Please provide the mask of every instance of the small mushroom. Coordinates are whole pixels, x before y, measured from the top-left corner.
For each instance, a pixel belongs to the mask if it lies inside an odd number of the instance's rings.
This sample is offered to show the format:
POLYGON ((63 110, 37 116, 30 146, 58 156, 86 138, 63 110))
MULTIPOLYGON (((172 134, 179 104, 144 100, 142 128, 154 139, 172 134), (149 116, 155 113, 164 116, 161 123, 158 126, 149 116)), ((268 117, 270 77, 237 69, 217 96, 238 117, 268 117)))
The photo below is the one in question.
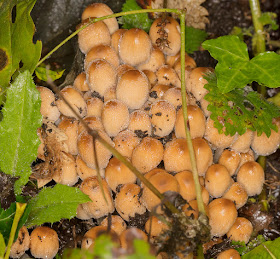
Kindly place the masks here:
POLYGON ((147 136, 151 136, 152 131, 152 127, 150 118, 148 115, 148 114, 141 110, 136 110, 130 114, 130 117, 128 129, 135 133, 139 138, 143 138, 147 136))
POLYGON ((12 245, 10 251, 10 257, 13 258, 20 258, 25 252, 25 251, 29 250, 30 244, 30 238, 29 233, 26 227, 24 226, 22 226, 19 231, 18 234, 18 236, 16 240, 12 245))
POLYGON ((156 75, 158 80, 158 84, 161 84, 168 85, 171 87, 181 87, 181 82, 177 74, 173 68, 167 65, 163 65, 163 66, 159 68, 156 72, 156 75))
POLYGON ((251 161, 255 161, 255 159, 254 152, 250 149, 248 152, 244 153, 240 153, 240 162, 237 172, 241 166, 247 162, 251 161))
POLYGON ((227 250, 222 252, 218 254, 217 259, 239 259, 241 258, 239 252, 237 250, 233 249, 229 249, 227 250))
MULTIPOLYGON (((87 117, 82 121, 87 124, 90 129, 104 131, 104 128, 101 120, 100 117, 92 116, 88 117, 87 117)), ((84 124, 80 122, 78 128, 78 135, 85 130, 84 124)))
POLYGON ((73 85, 74 88, 81 92, 86 92, 90 90, 86 80, 86 74, 83 72, 79 74, 75 79, 73 85))
MULTIPOLYGON (((163 95, 163 100, 170 102, 175 108, 177 112, 182 105, 181 89, 177 87, 172 87, 174 88, 169 88, 163 95)), ((189 99, 187 94, 187 103, 189 103, 189 99)))
POLYGON ((30 236, 30 251, 32 255, 36 258, 54 258, 58 251, 59 247, 59 240, 56 231, 48 227, 42 226, 35 228, 32 232, 30 236))
POLYGON ((222 153, 218 161, 218 163, 226 167, 231 177, 232 176, 236 173, 236 171, 240 163, 241 158, 239 153, 235 152, 237 151, 225 149, 222 153))
POLYGON ((103 104, 102 100, 96 97, 90 97, 86 100, 87 110, 87 116, 90 117, 92 116, 101 117, 102 110, 103 108, 103 104))
POLYGON ((119 235, 121 235, 122 232, 126 230, 127 226, 125 222, 120 216, 116 215, 111 215, 109 219, 109 216, 102 220, 102 223, 101 221, 100 226, 107 227, 107 229, 109 228, 116 232, 119 235))
POLYGON ((236 221, 235 222, 227 233, 227 237, 231 240, 241 242, 245 242, 246 245, 248 243, 253 231, 253 227, 251 222, 247 219, 243 217, 237 217, 236 221))
POLYGON ((163 98, 164 93, 170 89, 170 86, 162 84, 157 84, 150 90, 149 97, 149 101, 154 102, 163 98))
POLYGON ((119 78, 123 74, 128 71, 131 70, 136 70, 134 67, 127 64, 123 64, 119 66, 118 65, 117 72, 117 77, 119 78))
POLYGON ((242 136, 238 135, 237 139, 236 139, 230 147, 232 149, 236 151, 236 152, 240 152, 245 153, 249 151, 251 143, 252 143, 253 137, 253 132, 251 130, 247 130, 242 136))
POLYGON ((118 30, 114 32, 111 36, 111 44, 112 48, 116 51, 117 54, 119 51, 119 43, 122 36, 127 30, 128 29, 118 29, 118 30))
POLYGON ((235 203, 237 209, 238 209, 245 205, 247 201, 248 197, 246 190, 243 187, 240 183, 236 182, 234 182, 228 190, 223 194, 223 198, 229 199, 235 203))
MULTIPOLYGON (((191 200, 182 207, 182 211, 184 212, 187 217, 193 217, 194 219, 198 219, 199 213, 198 207, 197 200, 191 200)), ((208 214, 208 210, 206 209, 208 209, 204 203, 204 205, 206 211, 207 216, 208 214)))
POLYGON ((161 235, 163 231, 165 231, 169 229, 168 225, 161 221, 161 220, 154 216, 151 216, 147 221, 145 225, 145 230, 150 236, 155 237, 159 236, 161 235))
POLYGON ((195 185, 192 172, 188 171, 184 171, 177 173, 175 176, 179 184, 179 192, 182 197, 188 202, 195 199, 196 197, 195 185))
POLYGON ((147 241, 148 239, 147 235, 141 230, 137 228, 133 227, 131 227, 122 232, 121 236, 120 234, 120 239, 121 247, 126 250, 134 249, 131 247, 134 247, 133 243, 135 239, 143 240, 147 241))
POLYGON ((157 82, 157 77, 155 73, 156 72, 154 72, 150 70, 142 70, 142 72, 146 75, 148 80, 149 80, 150 86, 153 87, 157 82))
POLYGON ((110 87, 112 88, 107 89, 105 93, 104 94, 104 102, 106 102, 113 99, 117 99, 116 92, 116 88, 114 87, 110 87))

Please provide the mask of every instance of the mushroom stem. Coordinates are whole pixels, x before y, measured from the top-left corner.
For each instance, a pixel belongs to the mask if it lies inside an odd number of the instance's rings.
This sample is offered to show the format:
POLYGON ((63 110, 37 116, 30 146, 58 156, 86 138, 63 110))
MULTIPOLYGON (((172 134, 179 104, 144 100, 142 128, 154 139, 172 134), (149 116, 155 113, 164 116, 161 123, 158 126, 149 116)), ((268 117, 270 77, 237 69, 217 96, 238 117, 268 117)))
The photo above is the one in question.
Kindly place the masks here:
POLYGON ((86 28, 90 25, 96 22, 105 20, 106 19, 114 18, 118 17, 123 16, 134 14, 144 13, 157 12, 170 13, 175 13, 180 15, 182 13, 180 10, 176 9, 144 9, 140 10, 136 10, 124 12, 117 13, 92 19, 93 18, 89 18, 89 22, 82 26, 77 30, 71 34, 59 44, 45 56, 37 63, 36 67, 37 67, 41 64, 57 50, 67 42, 75 36, 81 31, 86 28))
POLYGON ((187 100, 186 94, 185 77, 185 15, 184 11, 180 11, 180 25, 181 33, 180 31, 181 37, 181 48, 180 52, 181 56, 181 87, 182 103, 182 107, 185 126, 186 138, 190 156, 192 170, 195 186, 198 208, 199 212, 205 214, 205 210, 202 198, 201 189, 199 181, 199 179, 197 167, 194 150, 192 143, 190 132, 188 124, 187 100))
POLYGON ((7 247, 6 253, 4 259, 8 259, 11 251, 11 247, 14 241, 16 230, 20 219, 24 212, 27 205, 26 203, 16 203, 16 210, 15 215, 13 221, 12 227, 10 233, 8 242, 7 247))

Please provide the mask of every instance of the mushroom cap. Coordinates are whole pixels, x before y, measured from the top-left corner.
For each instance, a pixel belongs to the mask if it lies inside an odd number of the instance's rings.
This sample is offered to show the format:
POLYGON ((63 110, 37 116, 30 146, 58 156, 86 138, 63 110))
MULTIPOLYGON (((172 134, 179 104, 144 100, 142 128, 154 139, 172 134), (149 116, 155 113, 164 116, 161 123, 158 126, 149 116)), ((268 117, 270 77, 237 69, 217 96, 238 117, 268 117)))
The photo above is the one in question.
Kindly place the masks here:
POLYGON ((101 117, 102 110, 103 108, 103 104, 102 100, 96 97, 90 97, 86 100, 87 110, 87 116, 90 117, 92 116, 101 117))
POLYGON ((37 87, 38 92, 39 91, 41 99, 41 105, 40 112, 43 116, 46 119, 50 120, 55 121, 59 118, 60 114, 60 112, 56 105, 54 93, 49 89, 41 86, 42 87, 37 87))
POLYGON ((111 45, 112 47, 116 52, 118 55, 119 49, 119 43, 122 36, 127 30, 128 29, 118 29, 118 30, 114 32, 111 36, 111 45))
POLYGON ((155 168, 159 165, 163 158, 163 154, 164 150, 162 143, 158 140, 154 138, 148 137, 144 137, 146 138, 143 138, 139 145, 133 150, 131 162, 141 173, 145 173, 155 168))
MULTIPOLYGON (((161 193, 163 193, 169 191, 179 192, 179 186, 178 182, 176 178, 170 174, 166 172, 157 172, 148 179, 153 186, 161 193)), ((143 193, 141 199, 141 200, 146 207, 151 212, 153 208, 161 203, 160 199, 154 194, 145 186, 143 188, 143 193)), ((157 212, 159 212, 158 209, 157 212)))
POLYGON ((161 84, 157 84, 150 90, 149 97, 149 101, 153 102, 159 100, 163 98, 164 93, 170 89, 171 87, 167 85, 161 84))
POLYGON ((54 258, 58 251, 59 247, 59 240, 56 231, 48 227, 42 226, 35 228, 32 232, 30 236, 30 251, 32 255, 36 258, 54 258))
POLYGON ((247 193, 243 186, 239 183, 238 182, 234 182, 226 192, 224 193, 223 198, 229 199, 235 203, 237 209, 238 209, 245 205, 247 201, 248 197, 247 193))
POLYGON ((105 170, 105 178, 110 188, 115 192, 116 192, 116 188, 120 185, 131 183, 135 183, 137 178, 134 174, 128 167, 116 158, 114 157, 112 158, 111 158, 105 170))
MULTIPOLYGON (((111 39, 110 32, 108 28, 104 22, 102 21, 98 21, 98 22, 91 24, 87 27, 78 33, 78 42, 80 50, 85 54, 89 52, 93 47, 103 44, 104 45, 110 45, 111 39)), ((78 27, 78 28, 84 25, 89 22, 89 19, 85 19, 78 27)))
POLYGON ((82 192, 89 196, 89 198, 93 201, 83 204, 83 208, 85 206, 91 216, 92 217, 96 219, 105 216, 114 211, 114 207, 113 202, 111 191, 107 183, 104 179, 101 180, 102 188, 103 186, 104 195, 101 188, 97 177, 89 177, 84 180, 81 185, 80 188, 82 192), (104 197, 105 195, 107 202, 105 201, 104 197))
POLYGON ((133 150, 140 142, 140 140, 133 132, 129 130, 125 130, 125 131, 120 132, 114 139, 115 148, 124 156, 130 159, 131 159, 133 150))
POLYGON ((248 196, 252 196, 260 194, 262 190, 264 182, 264 171, 262 167, 259 163, 252 161, 251 162, 247 162, 241 166, 237 174, 237 182, 239 182, 245 189, 248 195, 248 196))
MULTIPOLYGON (((202 111, 198 106, 192 105, 188 105, 187 108, 189 126, 190 130, 191 138, 198 138, 198 137, 202 138, 204 135, 206 126, 205 117, 202 111)), ((177 112, 175 126, 175 134, 177 138, 186 138, 185 126, 183 113, 183 109, 181 107, 177 112)))
POLYGON ((241 157, 240 158, 240 153, 236 152, 237 151, 225 149, 222 153, 219 159, 218 163, 226 167, 230 175, 231 176, 235 174, 238 167, 240 163, 241 157))
POLYGON ((141 29, 133 28, 124 32, 119 42, 119 55, 122 61, 127 64, 132 66, 136 66, 149 60, 151 55, 152 47, 151 41, 148 34, 143 30, 141 29))
POLYGON ((222 252, 218 254, 217 259, 239 259, 241 258, 238 251, 234 249, 229 249, 227 250, 222 252))
MULTIPOLYGON (((86 103, 81 94, 81 93, 71 86, 67 86, 60 91, 60 93, 77 113, 78 113, 80 117, 84 118, 87 114, 87 108, 86 103)), ((56 102, 58 108, 61 113, 66 116, 70 117, 77 118, 76 116, 68 106, 62 99, 58 99, 56 102)))
POLYGON ((242 136, 238 135, 238 137, 233 143, 230 147, 232 149, 236 151, 236 152, 240 152, 245 153, 249 151, 251 143, 252 143, 253 137, 253 132, 251 130, 247 130, 242 136))
POLYGON ((171 87, 181 87, 181 82, 176 72, 173 68, 168 65, 164 65, 161 67, 156 71, 156 75, 158 80, 158 84, 161 84, 168 85, 171 87))
POLYGON ((248 152, 244 153, 240 153, 240 163, 238 169, 238 171, 240 167, 247 162, 251 161, 255 161, 255 159, 254 152, 250 149, 248 152))
POLYGON ((153 128, 153 132, 156 136, 163 137, 169 135, 173 130, 175 124, 176 116, 176 112, 175 108, 172 104, 167 101, 163 100, 160 100, 153 103, 149 112, 150 118, 151 116, 151 121, 153 128))
POLYGON ((226 234, 227 233, 234 223, 237 217, 237 211, 235 206, 233 202, 227 199, 222 198, 218 198, 209 203, 208 207, 209 213, 209 222, 211 229, 211 235, 214 236, 220 237, 226 234))
POLYGON ((192 170, 191 165, 190 157, 186 139, 175 139, 170 142, 167 143, 165 148, 163 160, 164 160, 164 165, 166 170, 170 172, 178 172, 186 170, 192 170))
POLYGON ((118 66, 117 70, 117 74, 118 80, 121 75, 122 77, 122 74, 130 70, 136 70, 133 66, 126 64, 120 64, 122 65, 118 66))
POLYGON ((20 258, 25 252, 25 251, 29 250, 30 244, 30 238, 29 233, 26 227, 24 226, 22 226, 19 231, 18 234, 18 236, 16 240, 12 245, 10 251, 10 257, 13 258, 20 258))
POLYGON ((122 232, 126 230, 127 226, 124 220, 118 215, 111 215, 111 220, 108 220, 108 219, 109 217, 104 218, 100 224, 100 226, 103 226, 108 228, 108 221, 110 222, 110 228, 114 231, 119 235, 121 235, 122 232))
MULTIPOLYGON (((182 211, 184 212, 187 217, 188 217, 192 216, 194 219, 198 219, 199 213, 198 207, 197 200, 191 200, 182 207, 182 211)), ((208 214, 208 210, 206 209, 208 209, 206 205, 204 204, 205 209, 206 211, 207 216, 208 214)))
POLYGON ((245 242, 246 245, 248 243, 253 231, 253 227, 251 222, 247 219, 243 217, 237 217, 236 221, 234 223, 230 229, 227 233, 227 237, 232 240, 234 241, 245 242))
POLYGON ((200 106, 205 116, 206 117, 210 117, 211 113, 207 108, 208 108, 209 102, 203 98, 200 100, 200 106))
MULTIPOLYGON (((166 39, 168 43, 168 47, 166 47, 162 46, 164 50, 162 50, 165 55, 175 56, 180 50, 181 45, 180 44, 180 26, 178 22, 174 19, 173 18, 168 16, 169 17, 166 17, 164 22, 166 25, 164 26, 164 30, 167 34, 167 38, 166 39)), ((162 18, 157 18, 159 19, 154 20, 149 32, 150 37, 153 44, 157 44, 158 42, 157 43, 158 38, 162 38, 161 37, 160 33, 162 33, 158 25, 162 23, 162 18)))
POLYGON ((103 59, 97 59, 92 62, 87 71, 87 79, 89 86, 91 90, 96 92, 101 96, 103 97, 106 91, 116 85, 116 71, 112 64, 107 61, 103 59))
POLYGON ((84 69, 86 72, 91 63, 92 62, 97 59, 103 59, 107 61, 116 68, 119 66, 119 58, 116 52, 111 46, 105 45, 98 45, 94 47, 86 54, 86 56, 84 62, 84 69))
POLYGON ((127 105, 129 109, 138 109, 142 107, 147 100, 148 99, 149 87, 149 82, 145 74, 142 72, 138 70, 129 70, 125 72, 119 77, 119 78, 116 89, 116 93, 117 99, 122 101, 127 105))
POLYGON ((162 232, 167 230, 169 229, 168 225, 161 221, 161 220, 154 216, 151 216, 147 221, 145 225, 145 230, 149 235, 153 237, 160 236, 162 232))
MULTIPOLYGON (((182 105, 182 102, 181 89, 177 87, 171 87, 173 88, 169 88, 163 95, 162 99, 168 101, 175 107, 175 108, 177 112, 182 105)), ((189 103, 189 99, 187 94, 187 103, 189 103)))
MULTIPOLYGON (((165 170, 160 168, 155 168, 153 169, 144 175, 147 180, 151 179, 149 178, 156 174, 162 172, 169 173, 165 170)), ((142 183, 144 182, 141 182, 141 187, 142 187, 146 186, 142 183)))
POLYGON ((110 137, 114 137, 120 132, 128 127, 129 121, 129 112, 127 106, 122 102, 118 100, 114 99, 110 100, 105 103, 104 104, 102 112, 102 117, 101 115, 103 125, 106 132, 110 137))
POLYGON ((133 247, 133 243, 135 239, 138 239, 147 241, 148 239, 147 235, 141 230, 135 227, 132 227, 127 229, 121 233, 120 238, 121 248, 125 249, 126 250, 129 248, 133 247))
POLYGON ((128 129, 135 133, 139 138, 143 138, 147 136, 150 136, 152 132, 152 127, 151 123, 150 118, 148 115, 148 114, 141 110, 136 110, 130 114, 130 117, 128 129))
MULTIPOLYGON (((92 4, 87 6, 83 12, 82 15, 82 20, 88 19, 88 18, 92 17, 96 18, 113 14, 113 12, 109 6, 103 3, 92 3, 92 4)), ((118 30, 119 28, 119 26, 116 18, 111 18, 109 19, 105 19, 104 22, 107 26, 111 34, 118 30)))
POLYGON ((116 88, 114 87, 110 87, 112 88, 107 89, 104 95, 104 102, 106 102, 113 99, 117 99, 116 92, 116 88))
MULTIPOLYGON (((104 131, 104 128, 101 120, 100 117, 92 116, 88 116, 90 117, 86 117, 83 121, 87 124, 90 129, 104 131)), ((80 122, 78 128, 78 135, 85 130, 85 128, 83 124, 83 123, 80 122)))
POLYGON ((175 177, 177 179, 179 186, 179 192, 182 197, 188 202, 195 199, 196 198, 195 185, 192 172, 190 171, 183 171, 176 174, 175 177))
POLYGON ((149 81, 151 87, 155 85, 157 82, 157 77, 155 73, 156 72, 154 72, 150 70, 142 70, 142 71, 147 77, 149 81))
POLYGON ((76 216, 78 219, 85 220, 91 219, 91 213, 89 211, 87 206, 83 206, 83 204, 79 204, 77 208, 76 216))
POLYGON ((212 164, 208 169, 205 176, 205 187, 208 191, 211 196, 216 198, 221 197, 230 186, 232 182, 232 178, 231 178, 229 173, 225 166, 218 164, 212 164))
POLYGON ((141 188, 137 185, 133 183, 129 183, 124 185, 120 188, 120 191, 116 194, 115 203, 115 207, 120 216, 125 220, 128 221, 132 218, 133 218, 138 214, 143 215, 146 211, 146 209, 141 202, 140 203, 139 197, 141 193, 141 188))
POLYGON ((86 80, 86 74, 83 72, 79 74, 75 79, 73 85, 74 88, 81 92, 85 92, 90 90, 86 80))

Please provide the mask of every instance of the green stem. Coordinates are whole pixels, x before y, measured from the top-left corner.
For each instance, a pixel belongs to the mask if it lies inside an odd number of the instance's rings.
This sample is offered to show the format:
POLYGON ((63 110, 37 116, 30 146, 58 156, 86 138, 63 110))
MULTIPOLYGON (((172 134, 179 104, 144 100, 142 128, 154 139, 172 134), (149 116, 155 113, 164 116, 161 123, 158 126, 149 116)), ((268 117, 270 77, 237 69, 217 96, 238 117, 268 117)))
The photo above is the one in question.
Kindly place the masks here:
POLYGON ((75 36, 81 31, 86 28, 90 25, 96 22, 111 18, 115 18, 117 17, 129 15, 134 14, 144 13, 157 12, 164 12, 162 13, 170 12, 179 14, 181 13, 179 10, 175 9, 143 9, 141 10, 136 10, 124 12, 122 12, 101 17, 92 19, 89 19, 89 22, 82 26, 77 30, 70 35, 59 44, 44 57, 37 63, 36 67, 37 67, 41 64, 48 58, 56 51, 67 42, 75 36))
POLYGON ((204 257, 203 249, 202 244, 199 244, 197 248, 197 257, 195 258, 199 259, 203 259, 204 257))
POLYGON ((188 124, 188 117, 186 96, 185 75, 185 14, 182 10, 180 17, 181 41, 181 53, 180 51, 181 57, 181 85, 182 105, 183 115, 184 119, 185 127, 186 138, 190 156, 192 171, 195 185, 196 195, 198 207, 199 212, 205 214, 205 210, 201 191, 201 186, 200 186, 198 173, 196 161, 195 154, 189 129, 188 124))
POLYGON ((25 209, 27 205, 26 203, 16 203, 16 212, 13 221, 12 227, 10 233, 9 239, 6 252, 4 259, 8 259, 9 257, 12 244, 13 244, 16 231, 20 219, 23 214, 25 209))

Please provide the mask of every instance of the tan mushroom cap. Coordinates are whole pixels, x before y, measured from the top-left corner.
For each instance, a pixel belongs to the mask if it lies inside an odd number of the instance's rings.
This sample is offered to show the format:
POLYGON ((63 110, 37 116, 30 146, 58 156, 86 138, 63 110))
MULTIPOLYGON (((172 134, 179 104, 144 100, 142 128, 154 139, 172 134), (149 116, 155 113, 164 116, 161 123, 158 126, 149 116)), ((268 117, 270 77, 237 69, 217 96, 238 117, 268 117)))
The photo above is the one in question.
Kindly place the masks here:
POLYGON ((248 196, 252 196, 257 195, 261 193, 264 182, 264 171, 262 167, 259 163, 255 162, 251 161, 253 162, 247 162, 241 166, 237 174, 237 182, 239 182, 245 189, 248 195, 248 196))
POLYGON ((170 86, 162 84, 157 84, 150 90, 149 97, 149 101, 154 102, 163 98, 163 96, 167 90, 168 91, 171 87, 170 86))
MULTIPOLYGON (((164 94, 162 98, 163 98, 163 100, 169 101, 175 108, 178 112, 179 109, 182 105, 182 99, 181 92, 181 88, 175 87, 171 87, 173 88, 169 88, 164 94)), ((186 97, 187 103, 189 103, 189 97, 187 94, 186 97)))
POLYGON ((178 172, 188 170, 192 170, 191 165, 189 152, 186 139, 175 139, 170 142, 167 143, 165 149, 164 153, 164 157, 163 157, 165 169, 170 172, 178 172))
POLYGON ((32 232, 30 236, 30 251, 32 255, 36 258, 54 258, 58 251, 59 247, 59 240, 56 231, 48 227, 42 226, 35 228, 32 232))
POLYGON ((205 187, 208 191, 211 196, 215 198, 221 197, 230 186, 232 182, 232 178, 231 178, 229 173, 225 166, 218 164, 212 164, 208 169, 205 176, 205 187))
POLYGON ((136 66, 149 60, 151 55, 152 47, 151 41, 148 34, 143 30, 141 29, 134 28, 126 31, 122 36, 119 42, 119 55, 122 61, 127 64, 132 66, 136 66))
POLYGON ((153 237, 160 236, 162 232, 167 230, 169 229, 168 225, 161 221, 161 220, 154 216, 151 216, 147 221, 145 225, 145 230, 149 235, 153 237))
MULTIPOLYGON (((94 17, 100 17, 109 15, 113 14, 113 12, 109 6, 103 3, 92 3, 92 4, 87 6, 83 12, 82 15, 82 20, 89 19, 87 18, 94 17)), ((112 18, 108 19, 105 19, 104 22, 107 26, 111 34, 118 30, 119 26, 116 18, 112 18)))
MULTIPOLYGON (((191 200, 182 207, 182 211, 184 212, 187 217, 193 217, 194 219, 198 219, 199 213, 198 207, 197 200, 191 200)), ((205 209, 206 211, 207 216, 208 214, 208 209, 206 205, 204 204, 205 209)))
POLYGON ((141 188, 137 185, 132 183, 129 183, 122 186, 116 196, 115 201, 115 206, 116 210, 119 214, 124 220, 128 221, 131 219, 129 218, 134 218, 137 214, 141 215, 145 213, 146 209, 142 203, 141 201, 140 203, 139 197, 141 192, 141 188))
POLYGON ((86 100, 87 110, 87 116, 90 117, 92 116, 101 117, 102 110, 103 108, 103 104, 102 100, 96 97, 90 97, 86 100))
MULTIPOLYGON (((84 118, 87 114, 87 108, 86 103, 81 94, 81 93, 71 86, 67 86, 60 91, 60 93, 77 113, 78 113, 80 117, 84 118)), ((62 99, 60 99, 56 101, 56 103, 58 108, 61 113, 66 116, 75 118, 77 117, 68 106, 62 99)))
POLYGON ((236 139, 230 147, 232 149, 236 151, 236 152, 240 152, 245 153, 249 151, 250 149, 251 144, 253 139, 253 132, 251 130, 247 130, 243 135, 238 135, 237 139, 236 139))
POLYGON ((118 29, 118 30, 114 32, 111 36, 111 45, 112 47, 116 52, 118 55, 119 49, 119 43, 122 36, 127 30, 128 29, 118 29))
POLYGON ((224 193, 223 198, 229 199, 235 203, 237 209, 238 209, 245 205, 247 201, 248 197, 247 193, 243 186, 239 183, 238 182, 234 182, 228 190, 224 193))
POLYGON ((161 84, 168 85, 171 87, 181 87, 181 82, 176 72, 173 68, 168 65, 164 65, 161 67, 156 71, 156 75, 158 80, 158 84, 161 84))
MULTIPOLYGON (((187 108, 188 117, 190 132, 192 138, 196 138, 200 137, 201 138, 204 136, 206 127, 206 123, 204 115, 201 109, 197 106, 192 105, 188 105, 187 108)), ((175 125, 175 134, 177 138, 186 138, 185 127, 183 112, 183 108, 180 108, 177 112, 176 120, 175 125)))
MULTIPOLYGON (((178 63, 180 63, 181 59, 181 55, 180 50, 176 55, 172 56, 167 56, 166 59, 166 64, 172 66, 170 67, 174 67, 178 63)), ((196 64, 193 58, 191 58, 186 52, 185 55, 185 67, 189 67, 194 68, 196 67, 196 64)))
MULTIPOLYGON (((89 52, 93 47, 103 44, 104 45, 110 45, 111 39, 110 32, 108 28, 104 22, 103 21, 99 21, 97 22, 92 24, 87 27, 78 33, 78 42, 80 50, 85 54, 89 52)), ((89 19, 85 19, 78 27, 78 28, 84 25, 89 22, 89 19)))
POLYGON ((240 167, 247 162, 254 161, 255 161, 255 159, 254 152, 250 149, 248 152, 244 153, 240 153, 240 162, 238 170, 239 170, 240 167))
POLYGON ((218 198, 209 203, 208 207, 209 213, 209 222, 211 229, 211 235, 214 236, 220 237, 226 234, 227 233, 234 223, 237 217, 237 211, 235 206, 233 202, 227 199, 222 198, 218 198))
POLYGON ((239 259, 241 258, 239 252, 237 250, 233 249, 229 249, 227 250, 222 252, 218 254, 217 259, 239 259))
POLYGON ((30 244, 30 238, 29 233, 26 227, 24 226, 22 226, 19 231, 18 234, 18 236, 16 240, 12 245, 10 249, 10 257, 13 258, 20 258, 25 252, 25 251, 29 250, 30 244))
MULTIPOLYGON (((167 21, 163 21, 167 24, 164 28, 164 29, 167 34, 167 39, 165 39, 169 42, 168 46, 170 47, 164 47, 162 51, 166 55, 174 56, 175 55, 180 51, 180 26, 178 22, 174 19, 171 17, 166 17, 167 21)), ((158 44, 157 39, 161 37, 158 25, 162 23, 162 18, 155 19, 150 29, 149 34, 153 44, 158 44)))
MULTIPOLYGON (((156 174, 159 173, 163 172, 168 173, 166 170, 159 168, 155 168, 153 169, 144 175, 144 176, 147 180, 151 179, 149 178, 156 174)), ((144 185, 142 181, 141 183, 141 187, 144 187, 145 185, 145 183, 144 185)))
POLYGON ((200 106, 205 116, 206 117, 210 117, 211 113, 207 108, 208 108, 209 102, 203 98, 200 100, 200 106))
POLYGON ((126 250, 126 249, 131 248, 133 247, 133 243, 135 239, 138 239, 147 241, 148 239, 147 235, 141 230, 137 228, 133 227, 131 227, 122 232, 123 233, 120 236, 121 249, 122 248, 126 250))
MULTIPOLYGON (((94 156, 94 151, 96 150, 97 161, 101 169, 106 167, 112 154, 111 153, 108 149, 103 146, 100 141, 96 140, 96 145, 93 145, 93 140, 92 136, 88 134, 89 133, 85 130, 79 135, 78 140, 78 147, 79 153, 81 157, 86 164, 93 169, 96 169, 96 166, 94 156)), ((105 140, 112 146, 114 146, 114 144, 106 133, 101 131, 98 131, 99 135, 105 140)))
POLYGON ((164 150, 162 143, 158 140, 154 138, 148 137, 144 137, 146 138, 143 138, 139 145, 133 150, 131 162, 141 173, 145 173, 155 168, 159 165, 163 158, 163 154, 164 150))
POLYGON ((154 72, 150 70, 142 70, 142 72, 146 75, 148 80, 149 80, 150 86, 153 87, 157 82, 157 77, 155 73, 156 72, 154 72))
POLYGON ((152 132, 152 127, 150 118, 148 115, 148 114, 141 110, 136 110, 130 114, 130 117, 128 129, 135 133, 139 138, 144 138, 142 137, 150 136, 152 132))
POLYGON ((38 92, 39 91, 41 99, 41 106, 40 111, 44 118, 50 120, 55 121, 59 118, 60 114, 60 112, 56 105, 54 93, 49 89, 45 87, 37 87, 38 92))
POLYGON ((103 97, 106 91, 116 85, 116 71, 114 67, 107 61, 103 59, 97 59, 99 60, 94 60, 89 67, 87 73, 87 79, 90 89, 98 93, 103 97))
POLYGON ((77 208, 76 215, 77 218, 83 220, 87 220, 91 219, 91 214, 87 206, 85 205, 84 207, 83 204, 79 204, 77 208))
POLYGON ((121 132, 113 139, 115 146, 115 148, 124 156, 130 159, 131 159, 134 148, 140 143, 140 139, 136 136, 136 134, 129 130, 126 130, 121 132))
POLYGON ((116 192, 116 188, 120 185, 132 183, 135 183, 137 178, 131 170, 124 164, 116 158, 114 157, 112 158, 111 158, 105 170, 105 178, 110 188, 115 192, 116 192))
POLYGON ((222 153, 218 161, 218 163, 226 167, 231 177, 234 173, 235 175, 241 160, 240 153, 236 152, 237 151, 225 149, 222 153))
POLYGON ((245 244, 247 244, 253 232, 253 227, 251 222, 247 219, 243 217, 237 217, 236 221, 227 233, 227 237, 231 240, 241 242, 245 242, 245 244))
POLYGON ((96 219, 105 216, 114 211, 114 207, 113 202, 111 191, 107 183, 104 179, 101 180, 102 188, 103 186, 104 196, 101 188, 97 177, 89 177, 84 180, 81 185, 80 188, 82 192, 89 196, 89 197, 92 201, 83 204, 83 207, 87 207, 86 209, 88 210, 91 216, 92 217, 96 219), (105 201, 104 197, 105 195, 107 202, 105 201))
POLYGON ((119 66, 118 65, 117 72, 117 76, 118 78, 124 73, 130 70, 137 70, 132 66, 127 64, 123 64, 119 66))
POLYGON ((195 185, 192 172, 190 171, 183 171, 176 174, 175 177, 177 180, 179 184, 179 192, 184 199, 189 202, 190 201, 195 199, 196 198, 195 185))
POLYGON ((79 74, 75 79, 73 85, 74 88, 81 92, 86 92, 90 90, 86 80, 86 74, 83 72, 79 74))
POLYGON ((156 136, 161 137, 163 137, 169 135, 173 130, 175 124, 176 116, 176 112, 175 108, 172 104, 167 101, 163 100, 160 100, 153 103, 149 112, 150 118, 151 116, 151 121, 153 128, 153 132, 156 136))
MULTIPOLYGON (((179 186, 178 182, 176 178, 170 174, 166 172, 158 172, 153 175, 149 177, 149 179, 150 183, 154 185, 160 193, 163 193, 169 191, 179 192, 179 186)), ((156 206, 160 204, 160 199, 154 194, 145 186, 143 188, 143 193, 141 199, 141 200, 148 210, 151 211, 156 206)), ((161 212, 158 210, 157 208, 157 212, 161 212)))
MULTIPOLYGON (((87 124, 89 128, 95 130, 99 130, 104 131, 104 128, 100 117, 92 116, 88 117, 86 117, 83 121, 87 124)), ((78 128, 78 135, 85 130, 84 124, 80 122, 78 128)))
POLYGON ((116 89, 116 93, 117 99, 122 101, 127 105, 129 109, 138 109, 142 107, 147 100, 150 86, 149 88, 149 82, 147 78, 144 73, 139 71, 140 70, 129 70, 125 72, 119 77, 119 78, 116 89))
POLYGON ((100 224, 100 226, 103 226, 108 228, 108 220, 110 223, 110 228, 114 231, 119 235, 121 235, 122 232, 126 230, 127 226, 124 220, 118 215, 110 215, 111 219, 109 219, 109 217, 104 218, 100 224))
POLYGON ((111 137, 115 137, 120 132, 128 127, 129 121, 129 112, 127 106, 122 102, 118 100, 114 99, 115 100, 110 100, 105 103, 104 104, 101 117, 104 128, 107 134, 111 137))

